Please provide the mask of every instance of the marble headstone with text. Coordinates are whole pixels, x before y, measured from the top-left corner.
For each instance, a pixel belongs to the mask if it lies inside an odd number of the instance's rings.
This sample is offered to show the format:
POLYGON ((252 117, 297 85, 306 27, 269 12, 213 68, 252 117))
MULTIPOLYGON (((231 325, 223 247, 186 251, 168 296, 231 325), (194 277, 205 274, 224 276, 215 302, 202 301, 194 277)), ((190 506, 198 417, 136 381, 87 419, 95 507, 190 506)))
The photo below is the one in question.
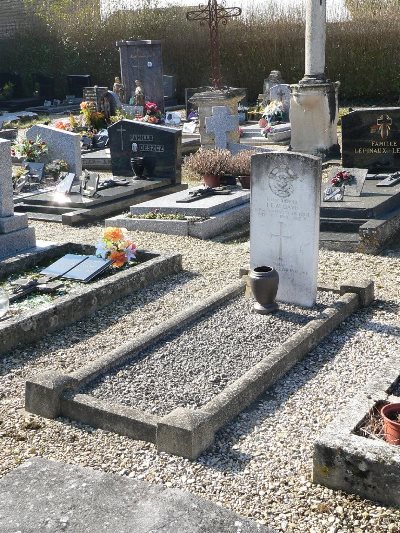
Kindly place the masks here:
POLYGON ((181 139, 182 133, 180 129, 150 124, 144 122, 128 120, 122 120, 112 125, 108 128, 112 170, 113 175, 122 176, 133 176, 130 160, 133 156, 144 156, 144 178, 162 178, 171 179, 173 183, 181 183, 181 139), (137 145, 138 152, 132 153, 132 143, 137 145))
POLYGON ((319 220, 321 169, 321 160, 317 157, 295 153, 272 152, 253 156, 251 166, 251 204, 250 227, 250 260, 251 268, 266 266, 274 267, 279 273, 279 285, 277 299, 281 301, 310 307, 316 302, 319 237, 319 220))
POLYGON ((355 110, 342 117, 342 163, 344 167, 366 168, 373 172, 387 172, 400 170, 400 107, 392 108, 368 108, 355 110))

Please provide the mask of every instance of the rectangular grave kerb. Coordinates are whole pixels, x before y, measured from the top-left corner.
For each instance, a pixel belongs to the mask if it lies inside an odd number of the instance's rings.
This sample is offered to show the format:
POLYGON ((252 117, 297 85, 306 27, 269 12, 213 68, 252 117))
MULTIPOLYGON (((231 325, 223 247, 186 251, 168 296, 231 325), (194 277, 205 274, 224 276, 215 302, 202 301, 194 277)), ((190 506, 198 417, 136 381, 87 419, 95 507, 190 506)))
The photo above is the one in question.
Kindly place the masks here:
POLYGON ((79 393, 80 389, 100 376, 120 366, 148 347, 194 322, 211 310, 245 291, 246 281, 240 280, 200 303, 181 313, 136 339, 127 343, 69 375, 69 380, 64 376, 58 377, 39 376, 27 380, 25 408, 29 411, 48 418, 63 416, 94 426, 155 443, 158 450, 188 458, 194 460, 212 444, 216 432, 250 405, 348 317, 360 307, 360 297, 365 303, 371 296, 371 284, 347 285, 347 292, 341 296, 316 319, 308 323, 276 349, 269 353, 241 377, 227 386, 223 391, 199 409, 176 408, 165 416, 160 417, 141 411, 124 407, 108 401, 95 399, 88 395, 79 393), (64 389, 59 385, 64 379, 66 384, 64 389), (369 296, 363 295, 363 287, 369 296), (52 387, 51 380, 58 386, 52 387))

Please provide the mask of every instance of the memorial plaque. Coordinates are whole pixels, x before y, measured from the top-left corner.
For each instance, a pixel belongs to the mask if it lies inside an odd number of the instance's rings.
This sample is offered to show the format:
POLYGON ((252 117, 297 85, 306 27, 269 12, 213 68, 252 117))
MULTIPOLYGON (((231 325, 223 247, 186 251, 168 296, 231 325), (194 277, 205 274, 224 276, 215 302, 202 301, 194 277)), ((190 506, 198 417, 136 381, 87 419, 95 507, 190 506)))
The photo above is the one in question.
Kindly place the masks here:
POLYGON ((42 274, 51 277, 59 277, 66 273, 70 270, 76 267, 80 263, 85 260, 87 256, 83 255, 71 254, 67 254, 61 258, 41 271, 39 272, 42 274))
POLYGON ((113 174, 119 176, 133 176, 130 159, 134 156, 144 156, 144 178, 169 178, 175 183, 181 183, 181 138, 182 134, 180 129, 150 124, 138 121, 122 120, 108 127, 112 170, 113 174), (132 150, 132 144, 136 144, 138 149, 134 154, 132 150))
POLYGON ((96 256, 88 255, 67 254, 48 267, 41 271, 41 274, 51 277, 49 278, 59 277, 86 282, 91 281, 92 279, 100 274, 112 264, 112 260, 107 260, 96 256))
POLYGON ((372 172, 388 172, 400 169, 400 107, 392 108, 369 108, 356 110, 342 117, 342 162, 345 167, 367 168, 372 172))
POLYGON ((331 185, 331 180, 337 173, 341 171, 348 172, 352 177, 351 184, 345 186, 344 196, 360 196, 367 176, 368 170, 360 168, 345 168, 336 166, 329 168, 328 173, 328 184, 331 185))
POLYGON ((62 181, 60 181, 54 190, 55 193, 62 193, 67 194, 71 192, 72 185, 75 178, 75 174, 73 173, 68 173, 62 181))
POLYGON ((319 235, 319 219, 321 168, 321 160, 316 157, 293 153, 272 152, 253 156, 251 167, 251 204, 250 227, 250 260, 251 268, 266 266, 274 267, 279 272, 279 284, 277 300, 311 307, 316 302, 319 235))

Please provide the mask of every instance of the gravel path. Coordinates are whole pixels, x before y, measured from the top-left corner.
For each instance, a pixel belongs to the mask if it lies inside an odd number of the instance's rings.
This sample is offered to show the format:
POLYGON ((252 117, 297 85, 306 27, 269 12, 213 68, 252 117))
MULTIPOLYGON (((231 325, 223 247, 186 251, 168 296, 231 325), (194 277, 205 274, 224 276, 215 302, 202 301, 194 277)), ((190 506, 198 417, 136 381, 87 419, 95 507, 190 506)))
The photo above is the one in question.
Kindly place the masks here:
POLYGON ((178 333, 142 352, 134 359, 112 374, 108 374, 81 391, 102 399, 106 399, 156 414, 165 415, 177 407, 199 408, 219 393, 230 383, 237 379, 258 362, 269 352, 280 345, 283 339, 287 339, 311 320, 318 317, 337 296, 333 293, 318 293, 317 303, 312 310, 292 305, 281 304, 278 312, 265 316, 253 311, 253 300, 241 296, 222 306, 185 330, 178 333))
MULTIPOLYGON (((64 420, 47 420, 27 414, 24 410, 24 381, 26 376, 47 370, 74 370, 117 346, 129 337, 136 336, 180 311, 212 294, 226 284, 227 276, 237 277, 238 267, 248 264, 248 244, 222 244, 156 234, 136 233, 131 235, 141 248, 183 252, 186 271, 151 288, 134 293, 131 297, 51 336, 45 337, 36 345, 16 350, 0 362, 0 474, 4 475, 29 457, 40 455, 53 459, 95 468, 187 490, 282 531, 317 533, 395 533, 400 531, 400 510, 387 509, 357 497, 312 485, 311 478, 313 439, 334 417, 337 409, 345 405, 383 366, 387 355, 399 350, 399 319, 400 245, 395 246, 384 255, 372 256, 321 251, 319 265, 320 283, 333 284, 353 278, 371 278, 375 280, 379 300, 369 309, 361 311, 349 319, 304 361, 298 365, 255 405, 218 433, 215 445, 196 462, 158 453, 152 445, 64 420)), ((37 238, 62 241, 95 242, 101 232, 101 225, 73 228, 36 222, 37 238)))

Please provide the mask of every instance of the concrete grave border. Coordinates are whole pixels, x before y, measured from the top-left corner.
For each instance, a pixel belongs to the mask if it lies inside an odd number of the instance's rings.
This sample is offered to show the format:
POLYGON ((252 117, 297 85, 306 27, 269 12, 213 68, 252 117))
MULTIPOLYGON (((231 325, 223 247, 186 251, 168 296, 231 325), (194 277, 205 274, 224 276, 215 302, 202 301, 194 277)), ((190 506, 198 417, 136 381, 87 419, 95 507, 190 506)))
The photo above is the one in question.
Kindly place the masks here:
MULTIPOLYGON (((182 256, 178 254, 171 254, 167 255, 148 251, 139 251, 137 256, 144 261, 136 266, 116 273, 109 277, 92 282, 84 286, 78 293, 62 296, 51 302, 40 306, 20 316, 13 317, 0 321, 0 355, 19 345, 38 340, 46 333, 58 330, 79 320, 112 303, 116 300, 129 295, 133 292, 165 277, 180 272, 182 268, 182 256)), ((46 261, 50 261, 68 253, 93 254, 95 250, 95 246, 75 243, 64 244, 52 245, 41 250, 5 260, 0 263, 0 280, 5 278, 11 274, 24 271, 46 261)))
POLYGON ((131 231, 142 231, 185 236, 189 236, 201 239, 206 239, 211 238, 231 229, 249 222, 250 216, 250 203, 246 203, 231 208, 211 216, 203 220, 186 220, 150 219, 136 218, 133 216, 124 215, 106 219, 105 226, 121 227, 131 231))
MULTIPOLYGON (((343 321, 360 307, 369 305, 374 300, 374 287, 372 282, 358 283, 341 287, 339 291, 341 295, 331 307, 327 307, 320 317, 311 321, 277 348, 266 354, 264 358, 200 409, 193 410, 179 407, 164 416, 159 416, 109 401, 100 400, 89 395, 76 393, 83 387, 108 371, 123 364, 143 350, 174 332, 194 322, 209 311, 234 297, 244 293, 246 280, 241 279, 202 302, 195 305, 136 339, 125 344, 71 374, 50 372, 27 379, 25 394, 25 407, 27 411, 48 418, 65 417, 136 439, 155 443, 158 450, 194 460, 213 443, 216 432, 245 409, 279 379, 343 321)), ((244 275, 247 271, 242 269, 240 274, 244 275)))
POLYGON ((400 354, 387 358, 387 372, 380 380, 367 384, 364 391, 356 397, 342 410, 338 414, 317 439, 314 444, 313 469, 313 482, 323 485, 329 488, 357 494, 364 498, 372 500, 388 506, 400 507, 400 446, 391 445, 380 439, 372 439, 356 434, 357 430, 362 426, 371 409, 381 402, 400 402, 400 398, 391 394, 392 390, 400 381, 400 354))

